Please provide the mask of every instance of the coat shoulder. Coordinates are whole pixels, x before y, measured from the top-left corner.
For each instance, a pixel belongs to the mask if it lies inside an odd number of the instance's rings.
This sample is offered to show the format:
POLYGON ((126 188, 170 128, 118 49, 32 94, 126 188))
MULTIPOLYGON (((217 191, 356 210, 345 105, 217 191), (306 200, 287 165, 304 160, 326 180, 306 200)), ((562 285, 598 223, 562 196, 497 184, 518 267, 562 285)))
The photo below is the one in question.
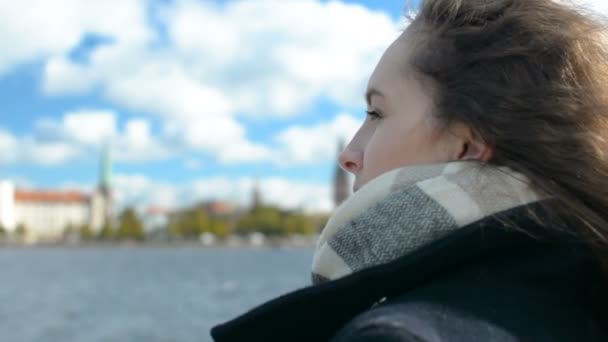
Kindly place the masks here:
POLYGON ((518 340, 503 329, 485 321, 437 304, 425 303, 406 303, 396 302, 378 306, 367 311, 356 317, 343 327, 331 341, 336 342, 360 342, 365 341, 402 342, 437 342, 449 340, 454 342, 479 341, 513 342, 518 340))

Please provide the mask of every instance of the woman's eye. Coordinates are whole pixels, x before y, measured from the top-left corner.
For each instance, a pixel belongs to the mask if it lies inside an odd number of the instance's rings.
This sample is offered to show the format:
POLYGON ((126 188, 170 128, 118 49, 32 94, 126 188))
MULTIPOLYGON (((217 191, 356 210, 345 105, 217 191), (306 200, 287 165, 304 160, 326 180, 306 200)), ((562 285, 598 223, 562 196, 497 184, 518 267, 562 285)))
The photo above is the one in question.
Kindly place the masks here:
POLYGON ((376 111, 366 111, 367 114, 370 118, 370 120, 375 120, 380 119, 383 117, 376 111))

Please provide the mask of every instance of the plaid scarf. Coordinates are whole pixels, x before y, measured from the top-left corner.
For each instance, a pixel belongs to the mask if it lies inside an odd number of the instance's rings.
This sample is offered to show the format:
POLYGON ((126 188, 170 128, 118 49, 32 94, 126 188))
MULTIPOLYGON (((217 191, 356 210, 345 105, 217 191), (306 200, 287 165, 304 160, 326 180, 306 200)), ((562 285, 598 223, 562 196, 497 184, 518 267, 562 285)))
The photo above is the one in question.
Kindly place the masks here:
POLYGON ((507 168, 485 165, 475 162, 449 162, 451 163, 405 167, 388 172, 372 180, 349 198, 336 209, 321 234, 315 251, 312 268, 312 278, 314 284, 336 279, 369 267, 386 263, 406 255, 471 223, 506 210, 538 201, 542 199, 531 187, 526 177, 507 168))

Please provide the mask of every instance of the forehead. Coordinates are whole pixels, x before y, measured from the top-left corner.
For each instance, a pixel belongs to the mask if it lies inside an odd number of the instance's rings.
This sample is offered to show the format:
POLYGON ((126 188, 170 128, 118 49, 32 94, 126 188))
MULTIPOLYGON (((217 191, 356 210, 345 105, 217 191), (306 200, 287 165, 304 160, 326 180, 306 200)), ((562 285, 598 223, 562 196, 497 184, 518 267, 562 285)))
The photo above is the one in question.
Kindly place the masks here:
POLYGON ((377 89, 382 92, 383 89, 396 87, 398 82, 399 83, 403 82, 406 77, 407 79, 407 70, 408 60, 411 54, 411 45, 409 35, 407 31, 405 31, 387 48, 377 65, 368 82, 368 90, 373 89, 377 89))
POLYGON ((432 86, 423 84, 422 79, 419 75, 414 75, 415 71, 410 66, 410 58, 415 45, 414 39, 408 35, 408 30, 395 41, 391 44, 382 57, 372 75, 368 84, 368 95, 372 89, 382 94, 384 96, 378 96, 374 104, 386 113, 395 114, 404 114, 404 117, 415 118, 427 115, 432 112, 433 103, 432 98, 432 86))

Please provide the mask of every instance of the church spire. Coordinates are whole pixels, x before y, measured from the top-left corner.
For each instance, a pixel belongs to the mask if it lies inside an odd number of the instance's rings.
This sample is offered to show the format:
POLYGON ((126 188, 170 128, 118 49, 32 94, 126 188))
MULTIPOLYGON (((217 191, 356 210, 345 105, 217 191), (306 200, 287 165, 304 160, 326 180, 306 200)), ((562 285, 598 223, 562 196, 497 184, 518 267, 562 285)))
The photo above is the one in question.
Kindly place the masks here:
MULTIPOLYGON (((337 207, 348 197, 350 193, 348 176, 345 170, 340 167, 339 163, 337 163, 334 178, 334 205, 337 207)), ((344 142, 341 138, 338 143, 338 156, 344 149, 344 142)))
POLYGON ((110 144, 106 143, 103 147, 101 159, 100 170, 100 174, 99 187, 104 191, 109 193, 111 189, 112 173, 112 166, 110 144))
POLYGON ((259 181, 257 176, 256 176, 254 181, 252 190, 251 207, 252 209, 256 209, 260 207, 262 205, 261 200, 261 196, 259 186, 259 181))
POLYGON ((101 155, 100 170, 98 191, 101 196, 101 201, 96 209, 100 211, 96 214, 101 218, 101 227, 109 226, 112 222, 113 214, 112 175, 111 144, 108 142, 104 144, 101 155))

